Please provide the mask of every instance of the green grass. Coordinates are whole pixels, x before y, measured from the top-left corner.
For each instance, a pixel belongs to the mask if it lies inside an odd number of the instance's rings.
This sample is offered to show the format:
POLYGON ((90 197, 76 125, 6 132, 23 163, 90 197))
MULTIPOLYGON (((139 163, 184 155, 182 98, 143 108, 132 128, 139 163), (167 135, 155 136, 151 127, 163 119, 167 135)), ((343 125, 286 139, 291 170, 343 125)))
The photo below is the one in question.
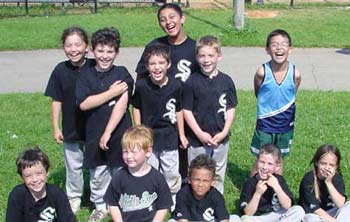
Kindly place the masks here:
MULTIPOLYGON (((297 5, 293 10, 285 5, 272 4, 263 7, 251 6, 246 10, 256 9, 263 10, 279 10, 278 17, 261 19, 245 18, 245 30, 239 31, 232 28, 232 9, 206 10, 185 9, 186 21, 184 28, 189 35, 195 39, 206 34, 211 34, 220 37, 224 46, 263 46, 268 33, 277 28, 282 28, 290 32, 295 47, 327 47, 350 48, 350 39, 345 37, 350 35, 350 9, 344 5, 325 4, 325 6, 318 4, 297 5)), ((115 26, 120 30, 122 38, 122 47, 138 46, 142 47, 151 40, 163 34, 158 26, 156 16, 157 7, 111 8, 101 7, 98 14, 91 14, 88 8, 64 8, 47 6, 32 6, 30 16, 13 17, 24 13, 24 8, 0 6, 0 43, 0 50, 20 50, 56 48, 60 47, 59 39, 62 31, 66 26, 79 25, 86 29, 90 34, 99 28, 107 26, 115 26)))
MULTIPOLYGON (((15 159, 24 147, 39 145, 49 156, 52 163, 52 168, 50 173, 49 182, 64 187, 65 172, 63 158, 62 147, 54 143, 51 135, 50 108, 50 100, 41 94, 0 94, 0 165, 0 221, 4 221, 5 217, 7 198, 10 191, 15 185, 22 181, 16 172, 15 159)), ((349 170, 348 161, 350 140, 349 135, 350 123, 348 119, 348 113, 350 92, 300 91, 297 98, 297 110, 295 134, 291 155, 285 160, 284 175, 294 194, 298 196, 298 185, 304 173, 310 169, 309 163, 316 148, 322 144, 327 143, 335 144, 340 148, 343 158, 341 164, 347 192, 349 188, 349 170)), ((255 122, 255 98, 252 91, 243 91, 238 91, 239 104, 236 113, 236 119, 231 131, 232 132, 227 175, 225 182, 225 198, 227 207, 231 213, 236 213, 236 203, 243 182, 249 174, 254 158, 248 151, 255 122)), ((85 221, 89 214, 89 207, 84 207, 78 214, 79 221, 85 221)))

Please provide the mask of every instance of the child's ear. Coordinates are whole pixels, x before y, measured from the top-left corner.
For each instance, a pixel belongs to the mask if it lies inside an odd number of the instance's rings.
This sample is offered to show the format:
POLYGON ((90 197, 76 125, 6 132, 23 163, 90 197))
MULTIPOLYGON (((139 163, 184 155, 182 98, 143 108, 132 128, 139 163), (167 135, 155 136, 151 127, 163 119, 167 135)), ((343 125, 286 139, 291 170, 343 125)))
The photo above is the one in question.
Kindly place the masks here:
POLYGON ((182 25, 183 24, 184 24, 186 19, 185 15, 183 14, 180 19, 182 25))
POLYGON ((171 67, 171 63, 169 62, 168 61, 168 65, 167 69, 169 69, 171 67))
POLYGON ((147 152, 146 153, 146 157, 149 158, 150 158, 153 151, 152 145, 151 147, 149 147, 147 152))
POLYGON ((279 172, 281 170, 282 166, 282 161, 277 161, 275 172, 279 172))

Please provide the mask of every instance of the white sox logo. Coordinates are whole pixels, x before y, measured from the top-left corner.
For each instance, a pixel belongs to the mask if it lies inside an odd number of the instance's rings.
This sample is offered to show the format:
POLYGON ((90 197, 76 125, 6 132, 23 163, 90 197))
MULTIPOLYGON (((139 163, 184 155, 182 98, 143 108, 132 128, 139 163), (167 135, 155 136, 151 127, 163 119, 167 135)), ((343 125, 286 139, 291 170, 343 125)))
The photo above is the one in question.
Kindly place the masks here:
POLYGON ((168 110, 168 112, 163 115, 163 118, 167 117, 169 118, 171 123, 174 124, 176 123, 176 109, 175 102, 176 104, 176 99, 172 98, 166 103, 166 110, 168 110))
POLYGON ((55 209, 51 207, 49 207, 47 208, 40 213, 40 220, 37 221, 40 222, 50 222, 54 221, 55 217, 55 213, 56 213, 55 209))
POLYGON ((179 78, 182 82, 185 82, 187 80, 191 73, 191 69, 189 68, 191 64, 191 62, 183 59, 184 60, 180 60, 177 65, 177 70, 178 68, 179 73, 175 74, 175 78, 179 78))
POLYGON ((224 118, 226 121, 226 106, 227 102, 226 97, 226 93, 222 94, 219 98, 219 101, 220 107, 218 111, 216 112, 218 113, 223 112, 224 114, 224 118))
POLYGON ((214 213, 214 209, 210 208, 208 208, 208 210, 207 208, 203 214, 203 219, 206 221, 211 221, 215 220, 214 213))

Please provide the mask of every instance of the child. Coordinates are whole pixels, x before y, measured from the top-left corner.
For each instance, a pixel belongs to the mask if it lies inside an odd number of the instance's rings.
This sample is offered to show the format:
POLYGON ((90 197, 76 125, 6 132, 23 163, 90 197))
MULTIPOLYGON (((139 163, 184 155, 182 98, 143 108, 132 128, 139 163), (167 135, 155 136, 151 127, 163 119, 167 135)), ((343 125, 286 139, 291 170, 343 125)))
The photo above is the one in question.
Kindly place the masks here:
POLYGON ((284 178, 276 173, 281 164, 281 152, 274 144, 266 144, 261 148, 256 160, 257 172, 254 176, 247 179, 243 185, 239 202, 240 210, 240 214, 245 216, 241 217, 242 222, 263 222, 267 221, 272 222, 287 222, 291 221, 296 222, 300 222, 305 214, 301 206, 292 206, 293 197, 284 178))
POLYGON ((314 169, 305 174, 300 184, 299 194, 300 194, 299 200, 300 204, 304 209, 306 213, 304 220, 304 222, 318 222, 331 221, 344 222, 349 221, 350 215, 350 206, 349 202, 346 202, 345 187, 343 179, 340 170, 340 164, 341 156, 338 148, 332 145, 326 144, 319 147, 314 155, 310 164, 313 164, 314 169))
POLYGON ((121 145, 120 147, 121 138, 126 129, 131 126, 131 118, 128 111, 128 98, 130 98, 133 88, 133 79, 125 67, 119 66, 114 66, 113 63, 119 51, 120 41, 119 32, 113 28, 104 28, 95 32, 92 37, 92 49, 96 62, 96 66, 87 73, 83 75, 77 80, 76 93, 77 101, 81 109, 86 112, 87 117, 86 124, 86 140, 84 158, 84 163, 86 167, 90 169, 90 183, 91 195, 90 199, 96 207, 90 216, 89 221, 101 221, 107 214, 106 204, 104 202, 103 197, 110 181, 112 171, 123 166, 121 145), (117 85, 121 82, 128 84, 122 89, 117 85))
POLYGON ((50 163, 46 154, 41 151, 38 147, 25 150, 18 157, 16 161, 18 175, 20 175, 24 183, 16 186, 11 192, 8 199, 6 218, 6 222, 29 222, 44 221, 67 222, 75 222, 76 220, 68 201, 66 194, 58 187, 54 185, 46 183, 49 173, 50 163))
POLYGON ((214 186, 223 194, 224 189, 223 187, 227 163, 227 158, 229 146, 229 140, 230 128, 233 123, 235 110, 237 103, 236 90, 233 82, 231 78, 217 69, 217 63, 221 60, 222 56, 220 42, 217 37, 209 36, 203 36, 197 43, 196 53, 201 72, 191 75, 184 85, 183 107, 185 120, 190 128, 186 134, 189 138, 190 146, 188 156, 189 163, 198 155, 204 153, 215 159, 217 164, 216 169, 216 173, 219 177, 214 186))
POLYGON ((237 215, 229 215, 226 209, 224 199, 221 193, 214 187, 215 180, 216 162, 206 154, 202 154, 193 159, 189 168, 189 184, 184 185, 178 193, 176 197, 176 206, 172 217, 177 221, 216 221, 220 222, 229 221, 236 222, 241 221, 237 215))
POLYGON ((147 222, 163 222, 172 203, 170 191, 167 185, 163 175, 153 168, 146 162, 151 155, 153 143, 152 130, 142 125, 138 125, 133 128, 129 128, 122 137, 123 160, 127 166, 122 168, 114 174, 111 182, 104 197, 105 200, 108 205, 110 214, 114 222, 147 222))
MULTIPOLYGON (((270 33, 267 38, 265 51, 270 55, 271 60, 258 68, 254 78, 254 84, 255 94, 257 98, 257 117, 256 126, 251 145, 251 152, 255 155, 259 154, 259 149, 265 144, 274 144, 281 149, 282 157, 289 154, 292 142, 294 125, 295 111, 296 107, 295 102, 296 93, 301 81, 301 73, 297 70, 293 64, 288 61, 288 57, 292 50, 292 42, 291 38, 287 32, 283 30, 277 29, 270 33)), ((282 174, 282 167, 278 173, 282 174)))
POLYGON ((133 100, 133 116, 135 125, 142 124, 153 129, 154 139, 153 151, 149 163, 156 169, 160 171, 164 175, 172 193, 176 194, 179 190, 181 186, 181 177, 179 170, 178 140, 182 141, 182 147, 187 147, 188 142, 184 134, 184 124, 183 115, 181 109, 181 83, 174 78, 168 78, 167 71, 170 65, 170 52, 166 45, 157 44, 148 47, 144 57, 146 62, 146 66, 150 74, 147 78, 137 80, 133 100))
POLYGON ((74 214, 79 210, 84 187, 83 172, 83 150, 84 118, 82 113, 76 105, 75 94, 75 87, 77 78, 88 69, 94 65, 94 60, 85 58, 88 48, 88 38, 86 33, 81 27, 69 27, 64 30, 61 38, 62 40, 63 48, 68 60, 58 64, 53 71, 49 80, 45 93, 45 95, 52 98, 51 105, 53 136, 56 143, 63 143, 66 174, 66 192, 74 214), (62 122, 63 134, 60 128, 59 119, 62 112, 62 122))

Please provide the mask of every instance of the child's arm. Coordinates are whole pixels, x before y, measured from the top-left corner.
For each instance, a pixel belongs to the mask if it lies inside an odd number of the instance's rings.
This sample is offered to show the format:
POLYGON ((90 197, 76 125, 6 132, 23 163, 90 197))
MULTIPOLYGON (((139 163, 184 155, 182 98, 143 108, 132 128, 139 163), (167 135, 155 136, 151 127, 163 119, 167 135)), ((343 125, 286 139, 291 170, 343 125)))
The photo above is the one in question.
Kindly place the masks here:
POLYGON ((166 216, 168 212, 168 209, 159 209, 161 210, 157 210, 155 215, 152 221, 153 222, 161 222, 165 221, 166 216))
POLYGON ((265 67, 261 66, 257 69, 254 79, 254 89, 255 95, 257 98, 258 92, 259 90, 264 78, 265 73, 264 72, 264 68, 265 67))
POLYGON ((193 114, 192 111, 184 109, 183 111, 184 113, 184 118, 187 123, 194 133, 202 143, 203 144, 209 146, 217 146, 217 144, 213 139, 209 133, 202 131, 202 130, 195 119, 193 114))
POLYGON ((124 115, 128 107, 128 93, 126 90, 115 105, 112 112, 104 132, 100 140, 99 144, 101 149, 106 150, 110 149, 107 145, 112 133, 117 126, 124 115))
POLYGON ((134 125, 140 125, 141 123, 141 116, 140 109, 138 109, 134 107, 133 106, 132 111, 134 123, 134 125))
POLYGON ((344 205, 345 201, 345 197, 340 193, 338 191, 335 187, 333 183, 333 179, 335 175, 336 172, 330 171, 328 176, 325 180, 325 183, 327 187, 329 193, 332 200, 336 206, 337 208, 341 208, 344 205))
POLYGON ((300 71, 295 68, 295 73, 294 77, 295 87, 296 91, 297 91, 300 85, 301 81, 301 75, 300 71))
POLYGON ((121 222, 123 221, 122 217, 121 212, 118 206, 108 206, 110 216, 111 216, 113 222, 121 222))
POLYGON ((53 136, 56 143, 62 143, 64 138, 61 130, 59 127, 59 121, 62 108, 62 102, 56 100, 52 100, 51 107, 52 120, 53 136))
POLYGON ((323 219, 325 220, 323 221, 331 222, 335 222, 336 220, 337 219, 329 215, 326 211, 321 208, 318 209, 313 212, 313 213, 319 216, 323 219))
POLYGON ((261 180, 256 184, 256 188, 254 193, 251 199, 247 204, 243 210, 245 215, 252 216, 255 214, 258 208, 259 202, 261 197, 267 189, 267 181, 263 181, 261 180))
POLYGON ((180 147, 183 149, 186 149, 188 145, 188 141, 185 135, 184 124, 184 115, 182 110, 178 112, 176 112, 177 124, 178 129, 179 133, 179 136, 181 143, 180 147))
POLYGON ((279 201, 279 202, 284 209, 288 209, 290 208, 292 204, 292 200, 291 199, 282 188, 277 178, 272 174, 270 174, 268 179, 267 181, 267 185, 271 187, 272 187, 276 194, 279 201))
POLYGON ((95 108, 120 95, 126 92, 128 88, 128 86, 126 82, 122 82, 118 80, 112 84, 111 85, 108 90, 105 91, 101 93, 95 95, 91 95, 86 98, 83 102, 81 102, 79 106, 81 110, 85 111, 88 110, 95 108))
POLYGON ((214 141, 218 144, 229 134, 231 126, 232 126, 234 120, 235 114, 235 108, 231 108, 226 111, 226 117, 225 124, 223 130, 219 133, 216 134, 213 138, 214 141))

